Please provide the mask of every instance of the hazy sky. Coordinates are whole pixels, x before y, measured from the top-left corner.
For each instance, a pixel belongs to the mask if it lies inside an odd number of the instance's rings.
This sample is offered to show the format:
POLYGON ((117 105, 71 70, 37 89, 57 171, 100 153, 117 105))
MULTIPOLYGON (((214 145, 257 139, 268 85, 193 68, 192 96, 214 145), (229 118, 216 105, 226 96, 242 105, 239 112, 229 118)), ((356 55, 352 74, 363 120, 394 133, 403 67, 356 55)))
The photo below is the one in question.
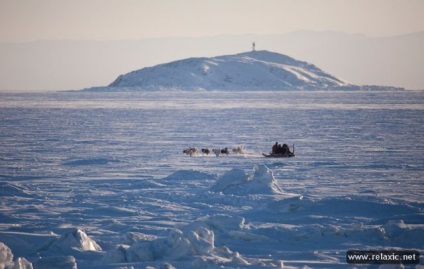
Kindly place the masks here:
POLYGON ((421 73, 424 56, 420 39, 413 43, 383 43, 384 47, 374 50, 371 42, 351 48, 346 52, 346 46, 331 47, 305 42, 291 50, 287 41, 284 46, 272 39, 267 44, 261 36, 270 35, 282 35, 301 30, 310 30, 324 36, 330 31, 343 32, 349 34, 360 33, 370 37, 385 37, 424 31, 424 0, 0 0, 0 91, 66 90, 108 84, 121 74, 145 67, 189 57, 207 57, 240 52, 249 50, 252 40, 245 34, 254 35, 258 50, 268 49, 316 64, 327 72, 357 84, 389 85, 423 89, 424 79, 421 73), (212 45, 200 40, 215 40, 212 45), (345 52, 337 54, 336 50, 345 48, 345 52), (244 37, 248 38, 247 42, 239 43, 244 37))
POLYGON ((90 40, 141 39, 160 37, 191 37, 240 34, 282 34, 298 30, 330 31, 341 31, 349 33, 361 33, 371 36, 387 36, 415 32, 424 30, 424 0, 11 0, 10 0, 0 0, 0 42, 24 42, 43 39, 53 40, 57 39, 90 40))

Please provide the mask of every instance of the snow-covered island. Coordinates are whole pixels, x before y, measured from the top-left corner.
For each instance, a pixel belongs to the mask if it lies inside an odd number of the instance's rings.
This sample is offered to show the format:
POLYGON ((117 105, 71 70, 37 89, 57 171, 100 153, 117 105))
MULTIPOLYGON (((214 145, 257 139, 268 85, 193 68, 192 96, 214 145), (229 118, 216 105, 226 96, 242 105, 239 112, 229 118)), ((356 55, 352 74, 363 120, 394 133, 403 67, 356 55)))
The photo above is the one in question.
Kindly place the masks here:
POLYGON ((144 68, 119 76, 109 85, 105 87, 92 87, 84 91, 129 91, 152 90, 265 90, 398 90, 398 88, 377 86, 360 86, 352 84, 329 74, 312 64, 292 58, 282 54, 264 50, 246 52, 233 55, 227 55, 208 58, 204 57, 198 58, 189 58, 144 68))

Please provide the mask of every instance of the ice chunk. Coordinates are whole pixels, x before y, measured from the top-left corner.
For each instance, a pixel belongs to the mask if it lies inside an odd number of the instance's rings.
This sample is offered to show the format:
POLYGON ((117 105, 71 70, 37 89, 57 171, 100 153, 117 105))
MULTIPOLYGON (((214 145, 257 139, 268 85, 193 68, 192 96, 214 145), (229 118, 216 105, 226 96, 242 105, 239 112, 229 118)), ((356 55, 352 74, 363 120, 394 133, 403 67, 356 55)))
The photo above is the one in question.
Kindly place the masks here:
POLYGON ((107 255, 106 255, 102 258, 102 262, 105 264, 112 263, 118 263, 127 262, 127 249, 130 247, 122 245, 118 245, 118 247, 110 251, 108 251, 107 255))
POLYGON ((187 237, 191 244, 195 253, 200 255, 205 254, 211 253, 215 247, 214 244, 214 232, 203 227, 200 227, 199 229, 195 231, 191 231, 187 233, 187 237))
POLYGON ((232 262, 236 264, 249 264, 237 252, 233 252, 225 247, 228 251, 222 252, 223 247, 215 248, 215 236, 213 231, 201 226, 188 226, 184 231, 177 229, 170 230, 166 236, 149 241, 140 241, 135 243, 128 248, 123 247, 109 252, 103 259, 103 263, 136 262, 144 262, 162 260, 166 261, 191 260, 194 268, 205 268, 208 262, 214 260, 220 262, 232 262))
POLYGON ((53 242, 51 246, 49 247, 51 248, 55 247, 61 249, 73 249, 85 251, 101 251, 102 249, 95 241, 85 234, 82 230, 76 229, 73 231, 65 234, 60 237, 57 241, 53 242))
POLYGON ((132 246, 128 250, 127 255, 128 261, 151 261, 164 258, 171 260, 176 260, 183 259, 186 257, 196 255, 208 255, 214 248, 214 236, 213 231, 212 231, 202 227, 194 231, 189 231, 184 234, 181 230, 175 229, 171 230, 169 234, 166 238, 159 238, 153 241, 143 242, 138 243, 132 246))
POLYGON ((216 192, 224 192, 228 190, 228 189, 235 188, 244 182, 248 180, 248 176, 243 170, 235 168, 227 172, 222 176, 218 179, 215 185, 211 187, 211 191, 216 192))
POLYGON ((6 264, 7 265, 11 264, 13 260, 13 255, 11 250, 8 246, 1 242, 0 243, 0 268, 4 268, 6 264))
POLYGON ((264 165, 256 165, 254 169, 254 175, 248 176, 243 170, 237 169, 233 169, 227 172, 221 177, 217 181, 215 185, 211 187, 211 191, 216 192, 221 192, 225 194, 245 195, 246 194, 283 194, 283 190, 279 187, 274 177, 273 172, 269 168, 264 165))
POLYGON ((13 256, 14 256, 11 250, 8 246, 1 242, 0 243, 0 268, 26 269, 33 269, 32 264, 24 258, 20 257, 13 263, 13 256))
POLYGON ((13 269, 33 269, 32 263, 31 263, 27 260, 24 258, 20 257, 15 261, 13 269))

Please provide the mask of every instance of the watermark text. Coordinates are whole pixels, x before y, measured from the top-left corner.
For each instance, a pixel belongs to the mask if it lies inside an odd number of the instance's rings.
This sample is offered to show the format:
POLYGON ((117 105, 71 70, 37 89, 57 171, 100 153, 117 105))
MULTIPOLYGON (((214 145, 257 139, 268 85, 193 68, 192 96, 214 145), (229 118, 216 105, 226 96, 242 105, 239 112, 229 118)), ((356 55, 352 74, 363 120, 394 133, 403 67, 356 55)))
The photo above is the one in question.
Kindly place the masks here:
POLYGON ((381 251, 375 250, 349 250, 346 254, 346 259, 347 263, 366 264, 400 264, 398 263, 407 264, 418 264, 420 261, 420 252, 413 250, 392 250, 394 251, 386 250, 381 251))

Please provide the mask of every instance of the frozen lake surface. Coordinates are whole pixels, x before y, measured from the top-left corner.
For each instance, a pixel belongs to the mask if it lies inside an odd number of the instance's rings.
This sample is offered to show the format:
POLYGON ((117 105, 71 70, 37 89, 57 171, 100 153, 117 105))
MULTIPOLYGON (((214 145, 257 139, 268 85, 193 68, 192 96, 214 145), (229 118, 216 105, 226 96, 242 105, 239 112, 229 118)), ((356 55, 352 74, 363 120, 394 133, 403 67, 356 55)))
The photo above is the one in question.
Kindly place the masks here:
POLYGON ((23 257, 37 268, 63 268, 76 263, 79 269, 168 267, 185 268, 261 268, 277 267, 346 268, 346 250, 391 249, 424 250, 424 92, 179 92, 101 93, 74 92, 25 94, 0 94, 0 241, 10 248, 15 258, 3 262, 11 264, 19 257, 23 257), (188 147, 209 148, 232 148, 244 146, 244 154, 187 156, 181 152, 188 147), (277 159, 262 157, 276 141, 295 146, 296 157, 277 159))

